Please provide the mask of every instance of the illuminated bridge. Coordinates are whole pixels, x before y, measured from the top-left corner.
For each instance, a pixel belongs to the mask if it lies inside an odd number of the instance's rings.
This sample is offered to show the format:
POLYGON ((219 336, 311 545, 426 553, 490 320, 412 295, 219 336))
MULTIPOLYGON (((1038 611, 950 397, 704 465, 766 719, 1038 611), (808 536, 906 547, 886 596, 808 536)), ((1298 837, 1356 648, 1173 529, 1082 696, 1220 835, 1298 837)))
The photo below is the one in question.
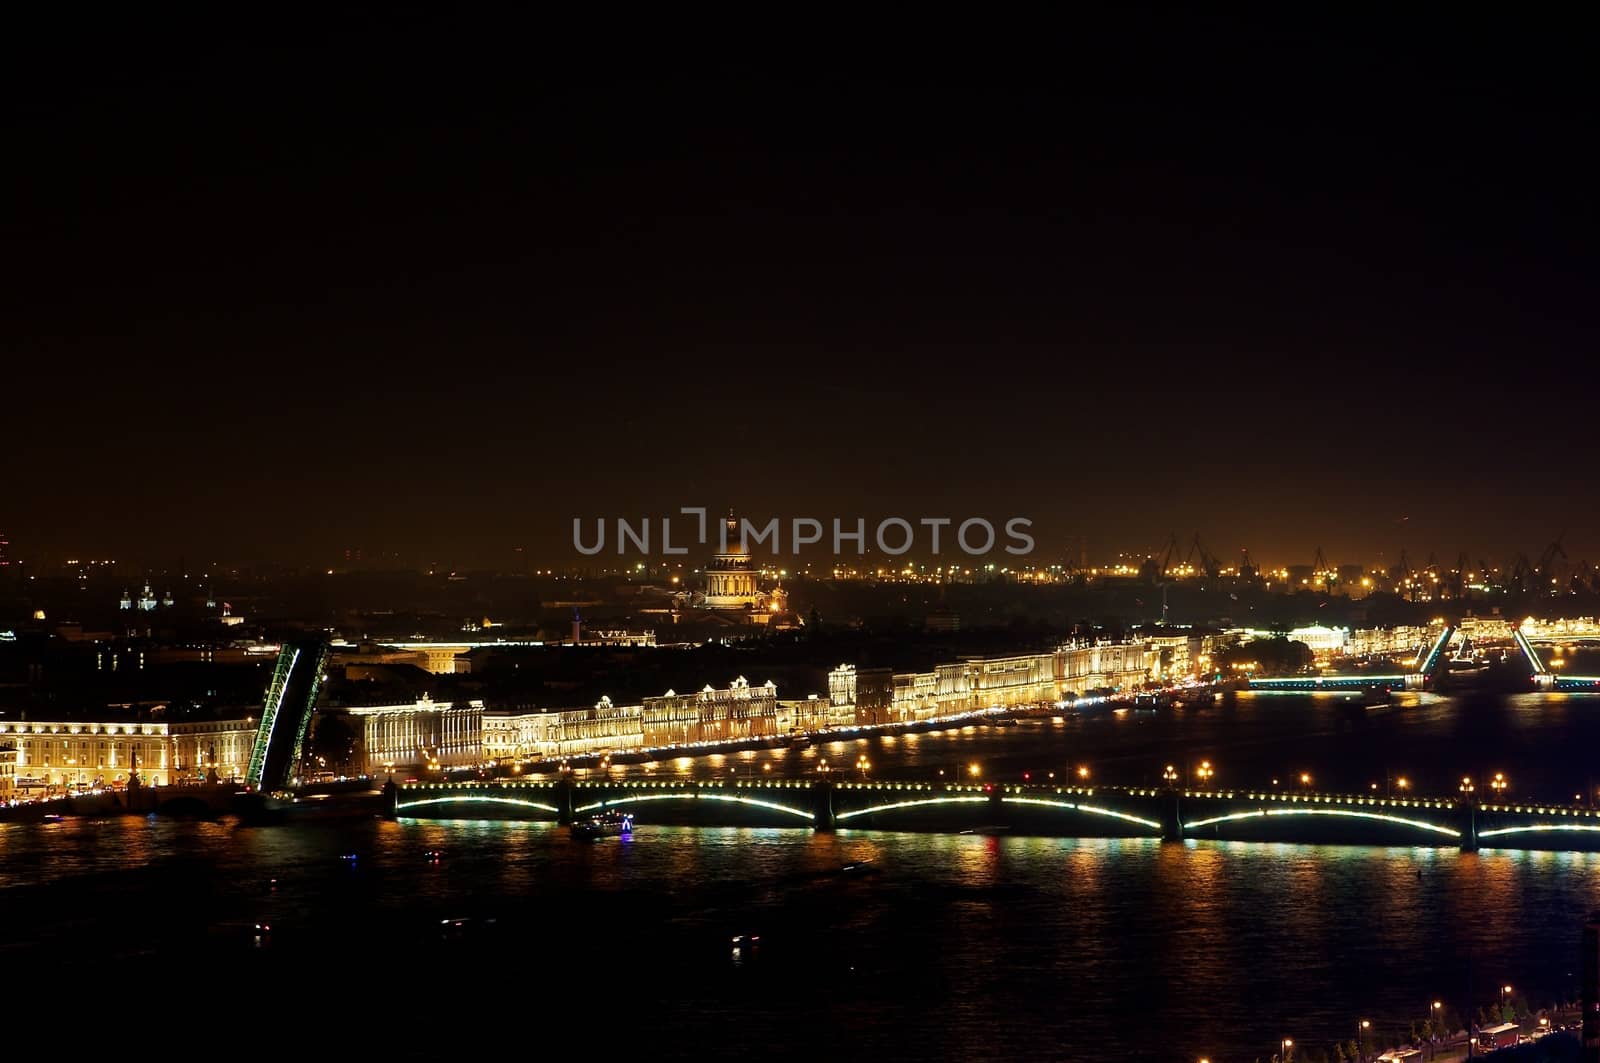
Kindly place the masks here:
POLYGON ((408 784, 392 788, 392 814, 400 817, 463 820, 526 819, 564 823, 610 809, 632 812, 640 824, 803 828, 822 831, 849 830, 936 831, 1084 837, 1149 837, 1171 841, 1206 840, 1457 847, 1465 851, 1487 848, 1600 850, 1600 811, 1572 806, 1484 803, 1463 799, 1253 791, 892 782, 856 783, 786 780, 715 782, 668 781, 565 781, 508 780, 408 784))
MULTIPOLYGON (((1314 675, 1253 678, 1248 681, 1249 689, 1257 691, 1333 691, 1364 690, 1376 687, 1392 690, 1426 689, 1447 664, 1447 650, 1457 630, 1454 625, 1446 625, 1434 641, 1418 655, 1414 665, 1415 671, 1376 675, 1314 675)), ((1533 685, 1540 689, 1568 691, 1600 691, 1600 676, 1563 675, 1552 672, 1537 652, 1528 636, 1520 628, 1512 628, 1513 641, 1531 667, 1533 685)), ((1538 641, 1559 641, 1552 638, 1542 638, 1538 641)))
POLYGON ((300 761, 312 713, 323 678, 330 646, 325 638, 313 637, 286 643, 282 647, 264 700, 261 717, 246 774, 246 784, 263 791, 279 790, 287 785, 294 768, 300 761))

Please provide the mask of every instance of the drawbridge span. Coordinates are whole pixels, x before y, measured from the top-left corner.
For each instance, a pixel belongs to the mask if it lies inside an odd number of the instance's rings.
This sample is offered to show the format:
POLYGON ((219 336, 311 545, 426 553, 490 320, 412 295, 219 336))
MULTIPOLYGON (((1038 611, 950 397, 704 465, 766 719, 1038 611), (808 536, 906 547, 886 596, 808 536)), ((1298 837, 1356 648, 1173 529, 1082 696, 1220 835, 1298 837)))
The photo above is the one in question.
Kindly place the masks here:
POLYGON ((320 636, 284 643, 265 696, 260 720, 246 775, 246 783, 254 789, 270 791, 285 788, 302 756, 311 717, 323 678, 329 652, 329 642, 320 636))

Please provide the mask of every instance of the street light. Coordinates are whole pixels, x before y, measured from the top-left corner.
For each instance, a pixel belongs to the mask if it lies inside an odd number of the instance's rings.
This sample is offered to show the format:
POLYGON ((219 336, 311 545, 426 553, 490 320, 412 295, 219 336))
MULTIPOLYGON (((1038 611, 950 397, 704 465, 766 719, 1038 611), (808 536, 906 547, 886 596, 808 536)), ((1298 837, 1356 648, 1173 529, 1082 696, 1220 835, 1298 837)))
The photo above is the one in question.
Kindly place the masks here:
POLYGON ((1501 1008, 1503 1014, 1506 1004, 1507 998, 1514 988, 1508 984, 1501 987, 1501 1008))
POLYGON ((1163 780, 1165 781, 1169 788, 1175 785, 1178 775, 1174 765, 1169 764, 1165 768, 1162 775, 1163 780))
POLYGON ((1496 772, 1491 782, 1491 786, 1496 792, 1497 798, 1501 797, 1508 786, 1508 781, 1503 773, 1496 772))
POLYGON ((1459 788, 1461 793, 1465 795, 1470 794, 1474 791, 1474 785, 1470 777, 1463 777, 1459 788))
POLYGON ((981 774, 981 770, 980 765, 976 762, 971 762, 968 767, 968 772, 971 777, 976 778, 981 774))
POLYGON ((1089 778, 1091 773, 1089 767, 1085 765, 1078 768, 1076 774, 1079 779, 1086 782, 1089 778))
POLYGON ((1303 787, 1309 788, 1312 781, 1312 777, 1309 773, 1303 772, 1300 775, 1299 780, 1303 787))
POLYGON ((1289 1053, 1293 1046, 1294 1042, 1289 1038, 1284 1038, 1281 1042, 1281 1058, 1286 1061, 1289 1059, 1289 1053))
POLYGON ((1209 760, 1204 760, 1196 771, 1202 787, 1208 786, 1210 778, 1215 774, 1214 770, 1209 760))
POLYGON ((1360 1019, 1358 1023, 1358 1027, 1356 1043, 1358 1061, 1365 1058, 1364 1043, 1365 1033, 1371 1026, 1370 1020, 1360 1019))

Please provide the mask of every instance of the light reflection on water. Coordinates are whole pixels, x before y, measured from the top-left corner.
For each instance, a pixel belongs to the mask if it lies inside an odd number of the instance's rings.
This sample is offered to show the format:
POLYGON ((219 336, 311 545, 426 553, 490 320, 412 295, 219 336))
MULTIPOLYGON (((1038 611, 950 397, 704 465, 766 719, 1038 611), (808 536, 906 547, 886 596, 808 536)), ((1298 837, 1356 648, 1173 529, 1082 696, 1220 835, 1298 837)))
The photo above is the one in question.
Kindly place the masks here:
MULTIPOLYGON (((1343 1035, 1356 1015, 1396 1030, 1424 1017, 1428 1000, 1486 1003, 1505 982, 1539 1005, 1573 990, 1580 919, 1600 902, 1600 855, 1378 848, 961 835, 642 827, 632 839, 580 845, 552 825, 517 822, 372 821, 270 828, 133 818, 0 827, 0 898, 11 918, 0 935, 21 970, 76 963, 88 947, 105 963, 139 969, 211 964, 234 972, 291 975, 339 964, 337 991, 354 1008, 406 1015, 404 986, 420 982, 429 1014, 476 1014, 497 1006, 545 1027, 599 985, 626 984, 655 1054, 729 1055, 833 1045, 839 1053, 938 1058, 1255 1058, 1284 1035, 1308 1045, 1343 1035), (760 934, 760 951, 730 962, 728 941, 736 934, 760 934), (439 920, 465 918, 481 935, 442 941, 439 920), (271 924, 272 949, 250 948, 239 928, 271 924)), ((193 993, 227 993, 233 981, 189 981, 193 993)))

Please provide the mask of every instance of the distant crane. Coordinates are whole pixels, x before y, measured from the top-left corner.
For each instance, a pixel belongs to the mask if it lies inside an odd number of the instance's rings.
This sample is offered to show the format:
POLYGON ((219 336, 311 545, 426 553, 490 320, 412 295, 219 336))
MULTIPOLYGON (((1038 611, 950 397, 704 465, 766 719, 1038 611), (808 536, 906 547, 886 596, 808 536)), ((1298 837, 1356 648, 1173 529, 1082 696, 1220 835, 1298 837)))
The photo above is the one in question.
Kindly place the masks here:
POLYGON ((1402 548, 1399 559, 1389 571, 1391 583, 1409 598, 1412 594, 1412 585, 1413 572, 1409 562, 1407 550, 1402 548))
POLYGON ((1523 593, 1533 592, 1536 579, 1534 566, 1529 560, 1526 553, 1519 553, 1512 564, 1508 584, 1511 589, 1523 593))
POLYGON ((1164 553, 1155 570, 1154 579, 1162 594, 1161 622, 1164 626, 1168 621, 1168 587, 1171 581, 1170 570, 1171 564, 1179 549, 1179 545, 1175 532, 1171 532, 1164 553))
POLYGON ((1254 565, 1247 548, 1241 548, 1241 561, 1239 569, 1239 578, 1244 581, 1256 581, 1259 577, 1259 569, 1254 565))
POLYGON ((1174 531, 1169 536, 1158 568, 1159 578, 1165 579, 1179 550, 1179 544, 1174 531))
POLYGON ((1185 566, 1192 566, 1194 558, 1198 555, 1201 567, 1208 579, 1214 581, 1219 577, 1221 569, 1221 562, 1206 549, 1201 540, 1198 531, 1194 536, 1185 561, 1185 566))
POLYGON ((1563 560, 1568 560, 1562 543, 1565 535, 1564 529, 1542 552, 1537 563, 1531 562, 1526 553, 1519 553, 1513 565, 1509 585, 1513 590, 1538 595, 1551 594, 1556 578, 1554 574, 1555 560, 1558 556, 1563 560))
POLYGON ((1331 593, 1333 578, 1333 574, 1326 560, 1322 547, 1318 545, 1312 565, 1312 571, 1313 579, 1322 581, 1324 592, 1331 593))
POLYGON ((1430 596, 1441 592, 1440 584, 1442 580, 1440 565, 1435 551, 1430 550, 1425 565, 1418 575, 1426 579, 1419 579, 1419 582, 1430 596))
POLYGON ((1540 582, 1539 593, 1548 593, 1555 579, 1554 572, 1554 560, 1557 555, 1564 561, 1569 559, 1562 545, 1565 534, 1565 528, 1553 542, 1548 545, 1541 556, 1537 572, 1540 582))

